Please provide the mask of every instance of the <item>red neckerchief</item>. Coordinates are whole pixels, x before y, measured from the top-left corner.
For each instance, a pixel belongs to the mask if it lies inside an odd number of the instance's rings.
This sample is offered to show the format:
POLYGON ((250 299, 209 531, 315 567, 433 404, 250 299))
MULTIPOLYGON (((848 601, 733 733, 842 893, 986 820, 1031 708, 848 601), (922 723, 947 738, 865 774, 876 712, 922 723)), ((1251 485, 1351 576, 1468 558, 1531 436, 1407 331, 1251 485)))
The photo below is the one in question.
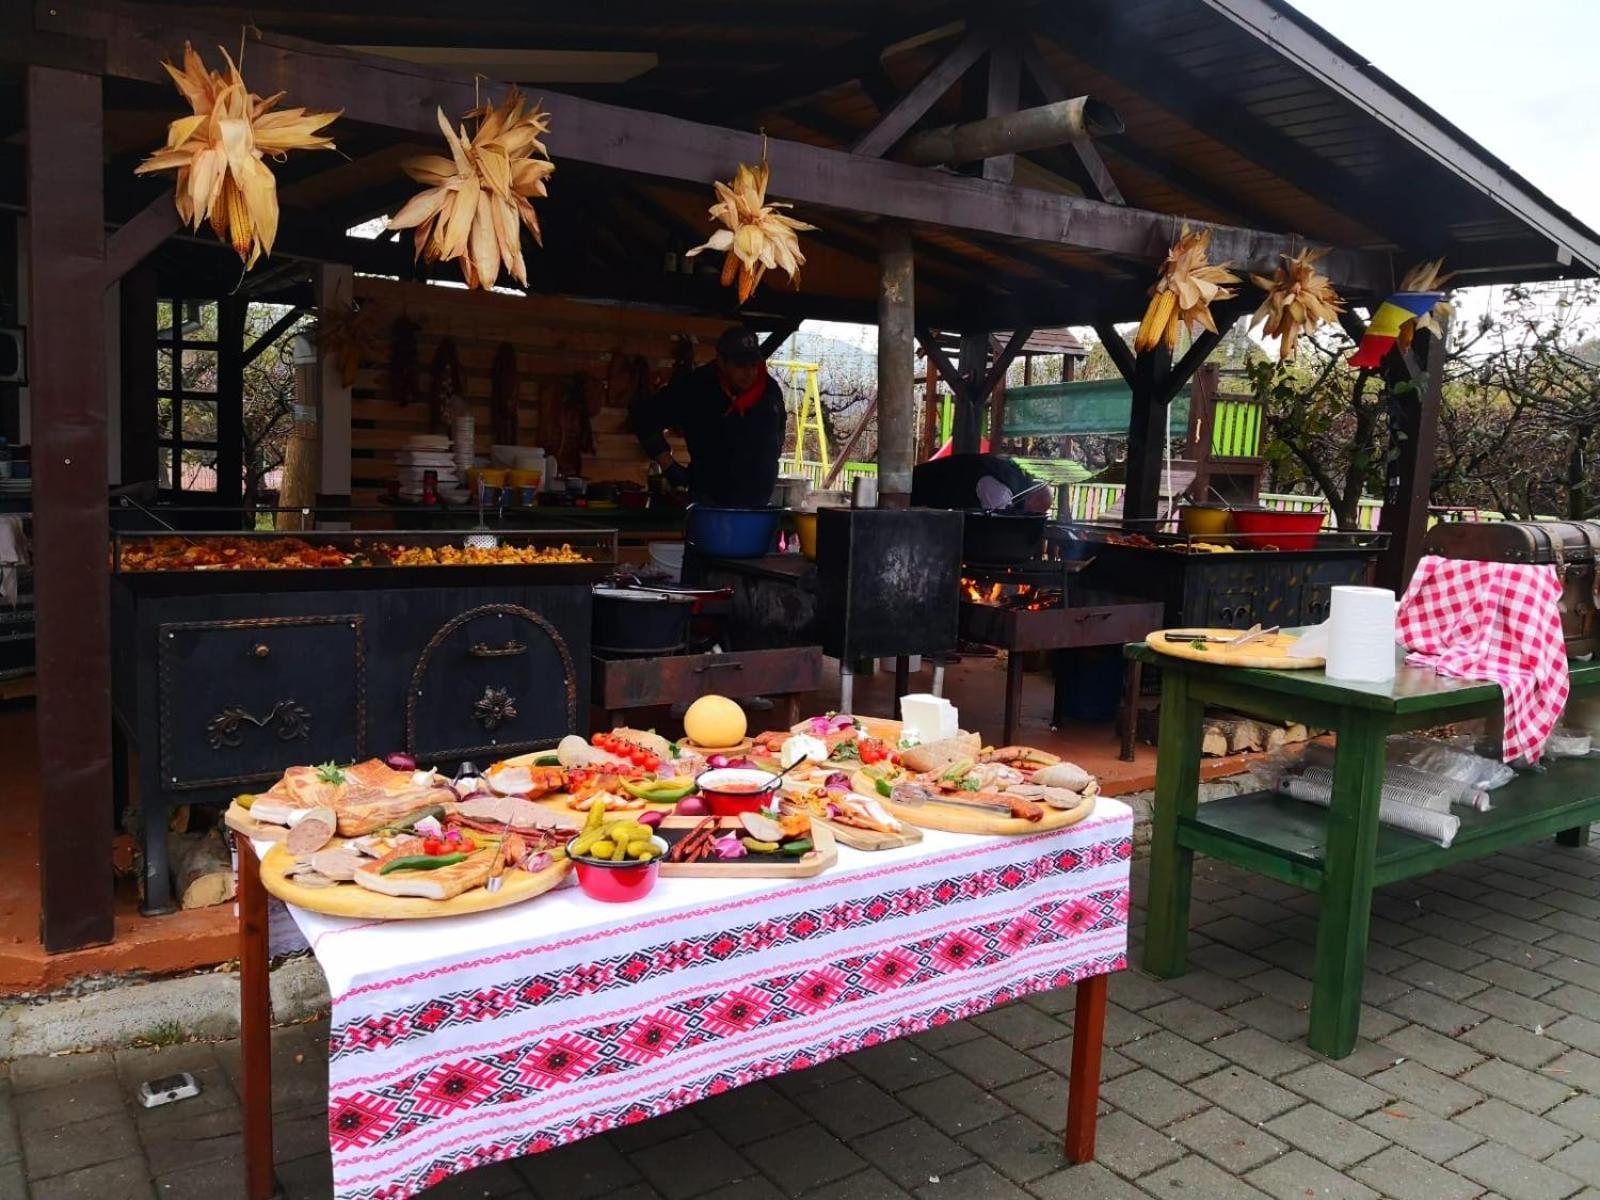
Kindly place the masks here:
POLYGON ((750 387, 740 394, 734 392, 719 366, 717 370, 718 381, 724 393, 730 399, 729 407, 723 415, 744 415, 758 403, 765 394, 770 377, 764 369, 750 387))

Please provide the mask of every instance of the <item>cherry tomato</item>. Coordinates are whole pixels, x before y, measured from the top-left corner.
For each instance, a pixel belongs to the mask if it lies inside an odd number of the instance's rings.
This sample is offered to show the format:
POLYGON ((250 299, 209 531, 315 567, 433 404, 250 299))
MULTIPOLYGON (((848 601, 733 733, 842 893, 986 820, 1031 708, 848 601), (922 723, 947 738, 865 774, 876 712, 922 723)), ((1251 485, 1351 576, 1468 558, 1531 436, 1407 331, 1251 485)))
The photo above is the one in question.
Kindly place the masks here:
POLYGON ((627 759, 634 765, 640 767, 644 765, 645 759, 649 757, 648 751, 641 748, 633 746, 627 746, 625 751, 627 759))
POLYGON ((604 733, 598 733, 592 739, 592 744, 597 748, 608 751, 612 748, 615 739, 610 734, 604 733))
POLYGON ((444 842, 440 838, 428 837, 424 843, 424 853, 429 856, 440 856, 446 852, 446 847, 444 842))
POLYGON ((661 761, 659 757, 652 753, 646 752, 639 764, 644 771, 655 771, 660 767, 661 761))

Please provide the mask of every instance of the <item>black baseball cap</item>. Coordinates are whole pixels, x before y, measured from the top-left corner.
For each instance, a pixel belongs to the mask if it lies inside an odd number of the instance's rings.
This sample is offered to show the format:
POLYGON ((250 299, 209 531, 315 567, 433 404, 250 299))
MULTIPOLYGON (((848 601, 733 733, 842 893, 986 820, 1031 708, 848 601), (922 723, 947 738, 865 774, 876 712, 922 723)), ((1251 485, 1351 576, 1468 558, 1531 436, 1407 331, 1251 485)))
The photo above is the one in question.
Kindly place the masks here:
POLYGON ((756 331, 745 327, 734 326, 727 329, 717 339, 716 348, 718 355, 737 365, 744 366, 757 364, 763 360, 760 340, 756 331))

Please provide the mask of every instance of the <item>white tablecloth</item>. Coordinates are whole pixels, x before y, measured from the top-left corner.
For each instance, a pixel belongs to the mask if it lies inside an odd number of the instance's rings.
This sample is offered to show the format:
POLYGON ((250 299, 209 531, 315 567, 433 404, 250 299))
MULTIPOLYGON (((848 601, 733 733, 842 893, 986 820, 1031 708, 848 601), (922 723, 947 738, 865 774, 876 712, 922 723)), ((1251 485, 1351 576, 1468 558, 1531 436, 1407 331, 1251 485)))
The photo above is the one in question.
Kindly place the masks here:
POLYGON ((435 921, 359 922, 291 909, 327 977, 332 995, 329 1122, 336 1195, 341 1200, 398 1200, 473 1166, 537 1152, 659 1114, 739 1085, 967 1016, 1026 994, 1125 966, 1132 818, 1126 805, 1103 798, 1091 818, 1065 831, 1022 837, 973 837, 929 831, 921 845, 871 854, 841 848, 839 865, 805 880, 663 880, 648 898, 622 907, 596 903, 572 886, 491 914, 435 921))

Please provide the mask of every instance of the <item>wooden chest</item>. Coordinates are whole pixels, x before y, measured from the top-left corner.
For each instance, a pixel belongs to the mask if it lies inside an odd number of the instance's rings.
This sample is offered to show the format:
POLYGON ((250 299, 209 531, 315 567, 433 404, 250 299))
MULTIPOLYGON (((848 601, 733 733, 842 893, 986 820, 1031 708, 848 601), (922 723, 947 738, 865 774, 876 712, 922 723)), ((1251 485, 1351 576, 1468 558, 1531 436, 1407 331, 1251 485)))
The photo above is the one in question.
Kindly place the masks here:
POLYGON ((1422 553, 1458 559, 1514 563, 1553 564, 1560 570, 1563 580, 1562 623, 1569 656, 1587 655, 1600 647, 1597 638, 1596 557, 1600 547, 1600 521, 1564 522, 1521 522, 1440 523, 1427 532, 1422 553))

